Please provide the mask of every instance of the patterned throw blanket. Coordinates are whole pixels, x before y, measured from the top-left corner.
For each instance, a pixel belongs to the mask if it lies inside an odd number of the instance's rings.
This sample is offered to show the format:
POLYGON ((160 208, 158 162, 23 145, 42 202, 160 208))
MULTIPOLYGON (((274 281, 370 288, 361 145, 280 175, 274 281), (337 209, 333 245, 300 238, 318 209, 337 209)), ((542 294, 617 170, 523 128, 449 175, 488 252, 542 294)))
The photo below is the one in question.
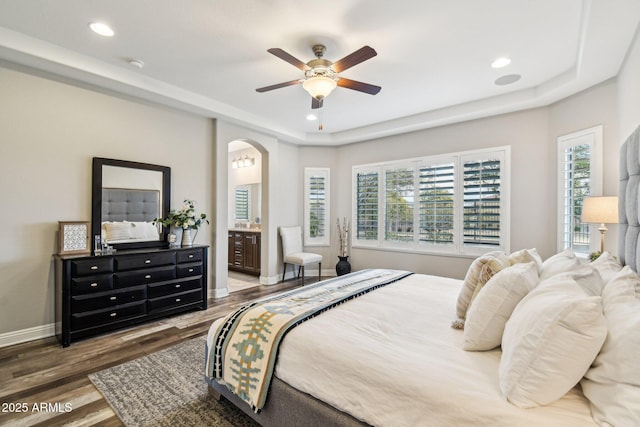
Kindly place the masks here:
POLYGON ((256 413, 263 407, 274 369, 279 344, 289 330, 308 319, 349 300, 408 276, 412 272, 384 269, 368 269, 320 282, 246 304, 228 315, 219 325, 210 343, 212 347, 206 349, 206 375, 224 385, 249 404, 256 413))

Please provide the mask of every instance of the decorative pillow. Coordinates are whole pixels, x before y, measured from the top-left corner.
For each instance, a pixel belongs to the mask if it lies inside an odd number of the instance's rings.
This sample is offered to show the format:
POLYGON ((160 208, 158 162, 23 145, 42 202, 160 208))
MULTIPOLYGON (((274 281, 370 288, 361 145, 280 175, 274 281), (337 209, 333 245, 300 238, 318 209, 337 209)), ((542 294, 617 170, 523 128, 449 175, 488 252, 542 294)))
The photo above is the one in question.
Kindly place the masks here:
POLYGON ((494 275, 479 292, 473 303, 468 309, 465 323, 463 349, 469 351, 480 351, 492 349, 500 345, 506 322, 510 317, 514 309, 524 296, 528 294, 538 283, 538 270, 534 261, 527 263, 519 263, 504 269, 494 275))
POLYGON ((623 268, 619 262, 613 255, 606 251, 605 251, 595 260, 589 264, 592 266, 598 271, 601 276, 605 285, 612 278, 623 268))
POLYGON ((509 260, 505 253, 500 251, 491 251, 479 257, 473 261, 466 274, 463 285, 457 300, 456 311, 457 315, 460 319, 464 319, 471 303, 480 290, 491 277, 499 271, 509 266, 509 260))
POLYGON ((576 385, 591 365, 602 345, 607 333, 607 328, 602 309, 601 297, 587 295, 578 282, 582 279, 563 274, 554 276, 541 283, 518 304, 506 325, 502 340, 502 355, 499 367, 499 382, 503 397, 517 406, 525 408, 549 404, 560 398, 576 385))
POLYGON ((640 419, 640 364, 639 360, 640 350, 640 278, 630 267, 626 266, 612 278, 603 290, 603 308, 608 327, 607 337, 599 354, 581 382, 583 393, 590 400, 593 417, 600 425, 623 426, 639 425, 640 419))
POLYGON ((508 258, 511 266, 517 263, 527 263, 532 261, 535 262, 539 272, 542 268, 542 262, 541 258, 534 247, 530 249, 524 249, 511 253, 508 258))
POLYGON ((131 235, 131 225, 123 222, 106 222, 104 226, 106 233, 106 237, 107 241, 115 241, 130 240, 132 236, 131 235))
POLYGON ((573 250, 569 248, 561 252, 550 257, 542 263, 542 268, 540 274, 540 280, 542 281, 556 274, 572 271, 581 265, 573 250))

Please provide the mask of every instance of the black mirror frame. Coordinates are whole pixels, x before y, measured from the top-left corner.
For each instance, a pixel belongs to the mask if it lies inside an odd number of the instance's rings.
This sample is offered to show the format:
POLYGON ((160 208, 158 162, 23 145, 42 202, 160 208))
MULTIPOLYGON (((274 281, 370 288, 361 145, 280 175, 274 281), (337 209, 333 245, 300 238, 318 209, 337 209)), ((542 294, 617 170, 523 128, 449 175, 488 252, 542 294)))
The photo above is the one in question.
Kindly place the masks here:
MULTIPOLYGON (((162 201, 161 212, 162 218, 166 218, 170 210, 171 192, 171 171, 170 167, 144 163, 129 161, 94 157, 92 168, 92 233, 91 242, 92 246, 96 235, 101 235, 102 210, 102 166, 113 166, 137 169, 158 171, 162 172, 162 201)), ((161 240, 148 242, 140 242, 113 244, 114 248, 119 250, 148 248, 167 247, 168 245, 167 241, 168 227, 164 227, 161 240)))

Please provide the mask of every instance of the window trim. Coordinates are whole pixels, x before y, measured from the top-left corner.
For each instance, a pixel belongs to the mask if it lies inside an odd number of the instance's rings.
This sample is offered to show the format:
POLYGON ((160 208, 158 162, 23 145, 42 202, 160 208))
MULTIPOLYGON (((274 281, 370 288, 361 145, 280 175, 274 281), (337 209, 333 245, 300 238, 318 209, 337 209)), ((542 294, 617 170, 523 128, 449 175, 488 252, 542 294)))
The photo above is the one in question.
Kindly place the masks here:
MULTIPOLYGON (((435 155, 366 164, 352 166, 352 210, 351 221, 354 229, 352 235, 352 248, 372 249, 414 253, 467 257, 474 257, 486 252, 495 250, 510 251, 510 208, 511 148, 509 145, 435 155), (414 236, 414 242, 410 244, 384 240, 385 208, 386 193, 381 193, 382 189, 386 189, 386 177, 384 171, 391 168, 400 168, 412 166, 416 175, 421 165, 437 165, 444 162, 450 162, 454 159, 454 189, 455 193, 454 206, 454 225, 455 229, 453 245, 441 245, 425 243, 419 243, 414 236), (501 165, 501 201, 504 200, 500 207, 500 245, 495 247, 487 247, 462 244, 463 210, 463 188, 461 163, 465 159, 476 157, 481 157, 487 154, 500 155, 501 165), (379 177, 378 210, 378 226, 377 239, 364 240, 357 237, 357 174, 377 172, 379 177)), ((419 208, 414 204, 414 224, 418 224, 419 208)), ((419 188, 414 187, 414 191, 419 193, 419 188)), ((413 200, 418 200, 416 195, 413 200)))
MULTIPOLYGON (((564 244, 563 230, 564 226, 564 189, 562 177, 564 164, 562 160, 563 151, 567 148, 587 143, 592 145, 592 155, 590 161, 590 172, 591 174, 589 196, 599 196, 603 195, 603 124, 588 128, 557 137, 556 158, 556 217, 557 215, 556 227, 557 251, 559 252, 565 249, 564 244), (583 141, 585 138, 591 140, 587 142, 583 141)), ((600 247, 600 235, 597 227, 590 227, 589 240, 590 247, 589 252, 599 251, 600 247)), ((577 254, 581 256, 587 256, 582 254, 577 254)))
POLYGON ((330 168, 308 167, 304 167, 304 174, 304 246, 330 246, 331 227, 329 219, 330 219, 330 168), (325 232, 324 236, 318 237, 311 237, 311 226, 309 218, 311 211, 311 204, 309 186, 310 188, 310 179, 314 176, 322 176, 325 180, 325 192, 324 215, 324 228, 325 232))

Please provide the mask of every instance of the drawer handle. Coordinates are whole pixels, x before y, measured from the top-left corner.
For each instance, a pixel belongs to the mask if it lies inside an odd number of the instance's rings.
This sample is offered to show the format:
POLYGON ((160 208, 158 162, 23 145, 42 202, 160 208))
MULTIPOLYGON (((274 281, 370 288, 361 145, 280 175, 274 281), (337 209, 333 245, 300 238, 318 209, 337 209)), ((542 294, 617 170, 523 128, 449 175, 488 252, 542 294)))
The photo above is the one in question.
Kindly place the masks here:
POLYGON ((194 270, 195 269, 191 268, 187 271, 190 273, 194 271, 194 270))
POLYGON ((113 312, 115 313, 111 313, 110 316, 112 317, 116 317, 117 315, 117 313, 113 312))
POLYGON ((192 258, 195 256, 193 254, 189 254, 188 257, 188 258, 192 258))
POLYGON ((145 279, 150 279, 151 277, 151 275, 145 275, 145 279))
POLYGON ((92 287, 97 287, 98 285, 98 283, 94 283, 96 282, 92 283, 89 285, 92 287))
POLYGON ((179 288, 182 286, 180 284, 176 284, 175 287, 175 288, 179 288))
POLYGON ((117 297, 116 296, 112 296, 111 295, 110 300, 113 301, 117 300, 117 297))
POLYGON ((143 262, 146 264, 148 264, 152 262, 150 261, 152 260, 148 259, 143 262))
POLYGON ((176 298, 175 302, 179 302, 182 300, 180 298, 176 298))
POLYGON ((98 266, 94 266, 96 265, 92 266, 89 268, 92 270, 98 270, 98 266))

